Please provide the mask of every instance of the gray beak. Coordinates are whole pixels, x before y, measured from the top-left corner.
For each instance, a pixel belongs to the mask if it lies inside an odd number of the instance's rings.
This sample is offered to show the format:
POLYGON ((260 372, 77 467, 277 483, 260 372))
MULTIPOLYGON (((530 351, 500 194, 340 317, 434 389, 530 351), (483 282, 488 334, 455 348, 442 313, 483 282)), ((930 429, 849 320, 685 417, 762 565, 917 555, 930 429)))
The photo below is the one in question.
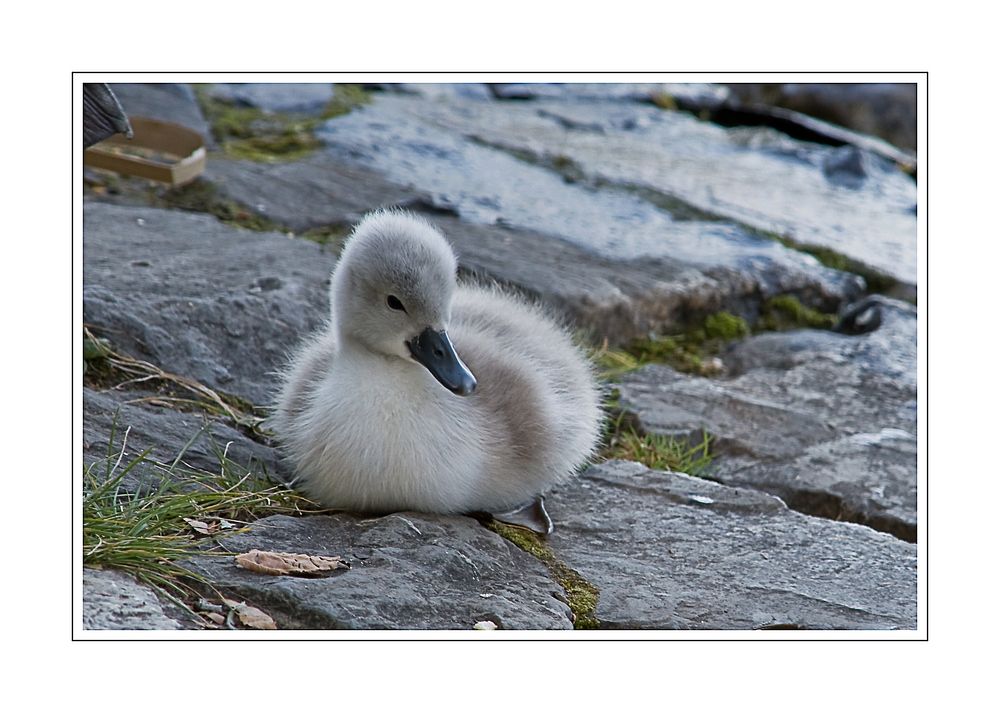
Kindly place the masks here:
POLYGON ((438 332, 429 327, 406 343, 413 358, 421 364, 444 386, 452 392, 461 396, 468 396, 475 390, 477 382, 474 376, 458 355, 446 332, 438 332))

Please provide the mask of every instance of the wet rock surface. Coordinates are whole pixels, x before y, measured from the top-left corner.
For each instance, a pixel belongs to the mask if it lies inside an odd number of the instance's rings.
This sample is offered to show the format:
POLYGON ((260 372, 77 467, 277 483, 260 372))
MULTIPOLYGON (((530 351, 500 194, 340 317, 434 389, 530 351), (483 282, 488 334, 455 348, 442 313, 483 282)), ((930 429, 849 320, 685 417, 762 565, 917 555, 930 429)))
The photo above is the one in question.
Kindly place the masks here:
MULTIPOLYGON (((117 351, 266 408, 289 350, 327 320, 327 282, 343 236, 369 209, 395 205, 421 211, 453 242, 465 276, 501 281, 550 305, 600 343, 621 344, 649 332, 666 333, 723 309, 752 321, 769 296, 791 294, 810 306, 833 312, 862 296, 863 281, 759 235, 762 224, 805 238, 823 231, 823 219, 736 199, 750 165, 786 167, 771 191, 815 190, 810 200, 870 220, 863 237, 841 222, 840 250, 863 238, 915 270, 915 222, 899 214, 910 195, 888 168, 866 154, 849 155, 767 134, 733 133, 655 108, 650 87, 599 85, 528 102, 507 100, 515 88, 385 86, 369 107, 329 120, 319 133, 327 148, 298 161, 262 164, 211 156, 202 181, 279 229, 261 232, 226 225, 214 216, 152 206, 139 191, 84 196, 84 323, 117 351), (713 168, 691 172, 692 158, 672 155, 691 143, 725 147, 713 168), (858 187, 830 181, 829 175, 857 172, 870 172, 858 187), (316 229, 326 232, 325 244, 292 235, 316 229), (699 183, 715 171, 732 183, 699 183)), ((555 558, 601 591, 593 618, 602 628, 731 629, 795 628, 906 629, 916 628, 916 308, 878 297, 846 334, 812 330, 757 335, 724 350, 725 378, 693 377, 656 364, 621 378, 621 402, 645 429, 699 438, 704 427, 714 438, 716 483, 617 461, 592 466, 546 500, 557 529, 545 544, 555 558)), ((199 556, 188 565, 225 593, 266 610, 282 628, 468 629, 486 619, 505 629, 572 629, 568 595, 545 564, 470 518, 403 513, 376 518, 344 513, 296 518, 272 515, 220 543, 232 553, 253 548, 345 557, 352 567, 315 580, 265 575, 238 568, 230 556, 199 556)), ((126 458, 153 446, 152 458, 169 463, 209 420, 208 430, 187 448, 185 465, 214 473, 219 444, 231 459, 288 482, 294 471, 268 439, 222 417, 177 411, 138 384, 112 390, 91 384, 83 393, 85 464, 107 457, 111 423, 117 413, 115 450, 130 430, 126 458)), ((194 628, 194 619, 158 604, 152 590, 137 589, 134 605, 115 594, 103 573, 88 572, 84 582, 86 628, 194 628)), ((198 126, 197 104, 189 91, 145 85, 114 85, 124 107, 198 126)))
POLYGON ((738 225, 789 237, 800 243, 827 246, 913 285, 916 280, 916 187, 911 179, 886 160, 862 151, 854 170, 830 171, 842 149, 796 141, 768 128, 720 128, 687 115, 636 103, 571 102, 502 104, 477 101, 442 103, 389 95, 373 105, 327 122, 320 134, 336 157, 375 169, 395 181, 431 190, 442 205, 454 208, 465 220, 487 224, 500 222, 556 235, 607 257, 667 256, 690 262, 738 260, 747 251, 738 225), (694 221, 672 219, 654 204, 631 194, 637 190, 650 192, 660 202, 695 214, 694 221), (843 185, 845 171, 854 177, 851 186, 843 185), (588 192, 588 183, 606 189, 588 192))

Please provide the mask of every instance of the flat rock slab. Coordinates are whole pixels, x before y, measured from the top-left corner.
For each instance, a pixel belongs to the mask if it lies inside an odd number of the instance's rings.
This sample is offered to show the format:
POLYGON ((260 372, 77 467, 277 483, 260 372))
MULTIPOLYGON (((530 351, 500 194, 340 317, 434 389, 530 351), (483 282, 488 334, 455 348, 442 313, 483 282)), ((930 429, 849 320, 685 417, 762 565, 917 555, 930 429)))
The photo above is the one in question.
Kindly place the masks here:
POLYGON ((637 415, 641 429, 669 434, 700 442, 703 428, 713 438, 712 449, 721 454, 708 476, 728 485, 750 487, 780 496, 793 508, 815 515, 867 524, 912 542, 917 540, 917 468, 916 315, 909 305, 886 300, 881 328, 864 336, 850 336, 810 330, 762 335, 735 346, 725 359, 741 375, 727 381, 684 375, 664 365, 652 365, 623 377, 619 385, 621 406, 637 415))
POLYGON ((326 320, 326 284, 337 257, 313 241, 231 228, 211 216, 175 211, 92 203, 84 207, 84 323, 98 327, 98 336, 107 337, 118 348, 171 372, 264 406, 271 401, 277 372, 301 337, 317 329, 326 320))
POLYGON ((320 151, 295 162, 267 164, 232 160, 214 156, 208 161, 204 176, 226 196, 242 203, 258 213, 301 234, 311 229, 330 226, 348 231, 368 212, 379 208, 412 204, 425 198, 427 194, 413 188, 389 182, 373 171, 361 167, 351 166, 320 151))
POLYGON ((614 461, 587 468, 574 486, 557 491, 546 501, 557 528, 548 541, 555 555, 601 590, 596 615, 603 628, 652 629, 916 629, 917 547, 863 526, 809 517, 788 509, 780 500, 759 492, 732 488, 681 474, 649 470, 637 463, 614 461))
POLYGON ((668 255, 687 262, 733 260, 745 255, 750 246, 734 223, 834 249, 912 285, 916 283, 916 185, 887 160, 855 147, 837 148, 797 141, 772 130, 745 128, 725 129, 682 114, 635 102, 547 101, 520 103, 462 100, 429 102, 406 96, 384 94, 370 106, 328 121, 318 135, 344 160, 382 171, 388 179, 432 192, 443 205, 453 206, 466 220, 489 224, 498 221, 562 237, 601 254, 622 258, 668 255), (731 222, 680 221, 633 194, 636 188, 682 203, 707 217, 731 222))
POLYGON ((442 629, 471 630, 479 621, 489 621, 504 629, 571 629, 573 617, 560 587, 550 577, 544 564, 471 519, 404 512, 376 518, 364 518, 349 514, 297 518, 274 516, 255 522, 249 531, 225 539, 226 550, 235 553, 256 549, 344 558, 351 568, 337 570, 327 577, 312 579, 260 574, 239 567, 232 557, 197 557, 183 565, 209 579, 216 588, 266 611, 282 629, 442 629))
POLYGON ((355 165, 327 153, 314 155, 293 164, 265 164, 220 160, 210 162, 205 174, 226 196, 249 206, 266 217, 299 232, 330 225, 346 234, 367 212, 382 207, 400 207, 427 212, 425 218, 438 225, 455 248, 461 269, 482 279, 499 281, 537 298, 563 312, 577 326, 591 330, 594 338, 616 345, 653 331, 666 332, 695 315, 705 316, 724 309, 753 321, 759 302, 779 293, 797 294, 803 302, 832 310, 860 289, 858 278, 823 268, 810 257, 787 250, 776 243, 739 234, 747 242, 742 253, 706 252, 716 257, 716 265, 691 265, 670 255, 645 259, 600 256, 575 242, 535 230, 470 222, 434 209, 435 199, 430 193, 384 179, 377 171, 355 165))

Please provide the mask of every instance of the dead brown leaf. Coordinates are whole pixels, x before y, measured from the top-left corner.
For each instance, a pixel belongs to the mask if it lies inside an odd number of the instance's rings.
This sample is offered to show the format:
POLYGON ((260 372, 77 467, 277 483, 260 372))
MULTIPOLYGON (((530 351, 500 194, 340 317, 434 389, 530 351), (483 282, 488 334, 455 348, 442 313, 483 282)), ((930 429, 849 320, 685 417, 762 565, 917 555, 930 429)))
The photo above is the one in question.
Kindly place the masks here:
POLYGON ((183 518, 183 520, 197 532, 204 535, 213 535, 217 533, 220 528, 220 523, 217 521, 211 523, 207 523, 189 518, 183 518))
POLYGON ((223 602, 234 611, 239 618, 241 623, 245 626, 256 629, 269 630, 276 630, 276 626, 272 618, 262 611, 243 602, 223 598, 223 602))
POLYGON ((206 612, 202 615, 208 618, 216 624, 220 626, 224 626, 226 621, 226 617, 221 614, 214 612, 206 612))
POLYGON ((278 552, 261 551, 256 549, 243 554, 237 555, 235 559, 237 564, 249 570, 272 575, 313 576, 321 576, 328 571, 343 568, 349 568, 349 564, 339 557, 331 557, 278 552))

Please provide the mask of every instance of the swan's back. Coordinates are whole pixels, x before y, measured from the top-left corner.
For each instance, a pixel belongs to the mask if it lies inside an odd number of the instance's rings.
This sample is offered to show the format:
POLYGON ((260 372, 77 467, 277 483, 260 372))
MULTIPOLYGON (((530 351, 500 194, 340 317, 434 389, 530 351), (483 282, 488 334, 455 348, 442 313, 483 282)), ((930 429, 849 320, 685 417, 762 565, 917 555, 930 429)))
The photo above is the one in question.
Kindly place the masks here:
MULTIPOLYGON (((533 482, 551 486, 567 479, 592 456, 600 435, 600 394, 594 383, 593 369, 565 331, 542 309, 496 287, 461 286, 454 297, 450 331, 458 351, 478 379, 478 388, 469 399, 490 426, 491 477, 485 481, 489 496, 496 498, 511 479, 522 483, 518 490, 533 482)), ((504 501, 508 507, 523 503, 523 496, 519 502, 504 501)))

